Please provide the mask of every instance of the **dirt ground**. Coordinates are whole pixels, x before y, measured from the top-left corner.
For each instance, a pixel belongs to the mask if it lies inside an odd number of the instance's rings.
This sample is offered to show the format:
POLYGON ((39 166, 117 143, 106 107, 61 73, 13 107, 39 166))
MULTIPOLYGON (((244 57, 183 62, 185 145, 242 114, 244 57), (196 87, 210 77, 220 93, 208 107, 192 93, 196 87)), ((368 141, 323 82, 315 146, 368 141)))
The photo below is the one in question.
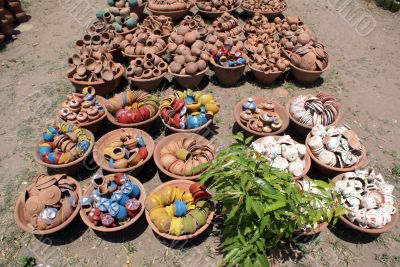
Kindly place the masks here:
MULTIPOLYGON (((75 40, 82 35, 85 26, 94 16, 95 8, 104 6, 106 0, 60 0, 56 1, 24 0, 24 7, 32 17, 28 22, 18 27, 20 34, 0 52, 0 166, 1 170, 0 191, 0 266, 16 266, 20 256, 34 256, 40 264, 55 266, 152 266, 217 266, 221 259, 218 249, 217 227, 201 238, 186 244, 172 244, 156 238, 144 219, 123 233, 111 235, 100 235, 87 228, 78 218, 64 232, 51 236, 34 236, 20 232, 13 219, 13 209, 17 196, 32 180, 35 174, 45 170, 34 162, 31 151, 41 132, 55 117, 55 107, 72 88, 65 76, 68 55, 72 52, 75 40)), ((260 87, 252 81, 251 74, 235 88, 222 88, 216 85, 213 76, 204 82, 202 90, 212 92, 221 103, 221 111, 217 116, 214 140, 220 149, 232 142, 227 137, 234 127, 233 105, 241 99, 253 95, 267 96, 284 103, 293 95, 309 92, 326 91, 337 97, 341 103, 343 113, 342 122, 352 126, 363 140, 368 150, 368 164, 380 170, 400 189, 397 175, 400 175, 399 103, 400 99, 400 63, 398 56, 400 45, 400 13, 395 14, 379 9, 374 3, 363 0, 338 1, 334 0, 315 1, 303 0, 288 0, 289 6, 284 15, 299 15, 326 46, 330 56, 330 69, 317 83, 306 87, 295 82, 291 76, 284 77, 271 87, 260 87), (275 87, 285 87, 289 92, 289 97, 281 98, 273 92, 275 87)), ((398 225, 391 233, 375 236, 368 236, 349 230, 339 224, 311 240, 298 240, 280 250, 279 262, 285 266, 400 266, 400 229, 398 225)), ((155 166, 151 164, 137 177, 143 182, 148 193, 161 182, 155 166)), ((86 186, 90 173, 84 173, 76 177, 86 186)), ((163 132, 155 129, 154 138, 161 139, 163 132)), ((310 176, 314 178, 323 178, 312 170, 310 176)), ((161 90, 160 95, 168 93, 161 90)))

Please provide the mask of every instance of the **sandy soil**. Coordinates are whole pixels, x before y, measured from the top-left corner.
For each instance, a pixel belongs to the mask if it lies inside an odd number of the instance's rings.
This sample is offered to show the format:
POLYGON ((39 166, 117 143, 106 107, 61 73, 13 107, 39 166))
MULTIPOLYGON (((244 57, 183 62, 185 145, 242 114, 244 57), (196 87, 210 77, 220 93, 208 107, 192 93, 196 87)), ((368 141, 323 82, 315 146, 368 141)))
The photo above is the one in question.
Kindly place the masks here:
MULTIPOLYGON (((90 230, 78 219, 65 231, 57 235, 45 237, 36 237, 21 232, 14 223, 12 212, 17 195, 29 184, 36 173, 44 170, 34 162, 31 151, 42 129, 55 118, 54 108, 72 88, 65 76, 64 69, 75 40, 82 34, 85 25, 94 14, 95 8, 104 6, 103 1, 60 1, 24 0, 24 7, 32 17, 30 21, 18 27, 18 39, 8 44, 0 53, 0 116, 0 165, 2 176, 0 180, 0 266, 15 266, 20 256, 34 256, 39 263, 55 266, 164 266, 216 266, 222 258, 216 251, 219 243, 216 228, 202 238, 187 244, 172 244, 158 239, 147 225, 144 219, 126 232, 116 235, 99 235, 90 230)), ((308 92, 327 91, 336 96, 342 104, 343 114, 342 122, 352 126, 362 138, 369 152, 369 165, 378 168, 395 182, 398 190, 399 184, 392 170, 393 165, 399 164, 399 117, 400 83, 398 77, 400 66, 398 55, 400 44, 400 13, 394 14, 382 10, 364 0, 337 1, 329 0, 324 1, 288 0, 289 7, 284 15, 298 15, 309 25, 322 43, 326 44, 330 57, 331 67, 322 80, 311 86, 305 87, 293 81, 292 76, 284 77, 271 87, 260 87, 251 81, 251 75, 236 88, 222 88, 215 85, 212 77, 204 83, 204 90, 211 92, 222 102, 221 110, 216 119, 217 126, 214 139, 219 149, 231 143, 226 136, 231 133, 234 123, 232 112, 234 104, 241 99, 253 95, 268 96, 284 103, 293 95, 308 92), (290 92, 286 99, 275 95, 273 89, 281 85, 290 92), (357 22, 364 18, 363 23, 372 22, 368 28, 357 22)), ((394 266, 400 264, 400 231, 398 226, 391 233, 373 237, 350 231, 339 223, 311 241, 297 240, 291 249, 282 249, 281 265, 294 266, 394 266)), ((161 182, 155 167, 151 164, 138 178, 143 181, 148 192, 161 182)), ((89 172, 76 177, 87 185, 89 172)), ((309 176, 321 178, 316 172, 312 171, 309 176)))

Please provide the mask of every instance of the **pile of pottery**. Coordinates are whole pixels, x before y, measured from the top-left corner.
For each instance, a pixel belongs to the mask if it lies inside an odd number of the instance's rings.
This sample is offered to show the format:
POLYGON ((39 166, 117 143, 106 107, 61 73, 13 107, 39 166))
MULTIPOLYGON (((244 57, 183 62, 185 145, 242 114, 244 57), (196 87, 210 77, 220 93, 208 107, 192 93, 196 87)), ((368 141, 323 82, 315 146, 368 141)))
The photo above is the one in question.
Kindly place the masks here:
POLYGON ((181 140, 172 140, 168 144, 161 148, 160 153, 160 161, 163 167, 168 171, 176 175, 181 176, 193 176, 203 172, 205 168, 193 170, 196 167, 201 164, 211 162, 214 158, 214 149, 210 145, 204 144, 199 144, 195 139, 185 138, 181 140))
POLYGON ((148 4, 148 8, 152 11, 160 12, 169 12, 185 10, 189 10, 192 6, 192 2, 188 0, 167 1, 161 0, 150 0, 148 4))
POLYGON ((340 109, 336 99, 329 95, 324 93, 319 93, 315 95, 301 95, 294 98, 291 100, 289 108, 289 112, 294 119, 300 123, 310 127, 317 125, 321 125, 326 126, 333 124, 338 118, 340 109))
POLYGON ((109 228, 111 228, 126 224, 129 220, 137 215, 140 211, 142 207, 142 204, 139 200, 141 193, 140 187, 130 180, 126 174, 119 173, 106 177, 97 173, 92 180, 92 185, 94 189, 89 195, 83 196, 80 202, 87 215, 88 220, 95 226, 103 226, 109 228))
POLYGON ((138 15, 131 11, 129 7, 119 8, 115 7, 111 7, 103 10, 96 10, 96 17, 101 20, 104 20, 107 24, 111 24, 112 28, 118 33, 125 33, 129 32, 135 28, 138 24, 138 15))
POLYGON ((149 214, 151 221, 161 233, 167 233, 174 236, 178 236, 192 234, 207 223, 207 219, 212 209, 212 205, 209 201, 210 195, 203 186, 201 188, 197 183, 193 183, 190 187, 188 193, 179 187, 168 186, 148 196, 145 203, 145 207, 149 214))
POLYGON ((107 0, 107 4, 112 7, 115 7, 119 9, 130 8, 130 9, 134 8, 139 5, 141 5, 146 1, 140 0, 107 0))
POLYGON ((235 9, 240 6, 240 1, 238 0, 198 0, 200 1, 196 1, 196 6, 201 10, 209 12, 228 12, 235 9))
MULTIPOLYGON (((328 55, 325 50, 322 44, 314 41, 310 41, 308 32, 304 32, 297 37, 297 42, 303 46, 298 47, 297 49, 293 48, 290 56, 290 60, 293 65, 301 69, 311 71, 322 71, 326 69, 328 65, 328 55)), ((285 45, 285 49, 290 50, 287 45, 285 45)))
POLYGON ((240 113, 240 119, 244 125, 248 128, 256 132, 263 133, 269 133, 277 131, 281 129, 282 125, 282 121, 279 114, 275 110, 275 104, 271 102, 267 102, 257 106, 253 99, 254 98, 249 98, 247 102, 242 105, 242 110, 240 113))
POLYGON ((252 12, 267 13, 265 14, 272 13, 279 13, 286 9, 287 5, 285 0, 242 0, 242 5, 243 9, 248 10, 252 12))
POLYGON ((89 148, 91 143, 93 141, 80 127, 64 123, 56 123, 52 126, 48 127, 42 135, 43 141, 38 144, 38 151, 40 159, 45 163, 58 165, 65 164, 72 162, 83 156, 89 148))
POLYGON ((246 64, 246 60, 242 53, 243 52, 239 50, 235 50, 230 46, 223 46, 214 53, 212 55, 213 61, 219 65, 225 67, 234 67, 244 65, 246 64))
POLYGON ((230 14, 226 12, 221 15, 221 16, 217 18, 213 21, 212 26, 213 26, 215 31, 214 34, 215 34, 220 38, 235 37, 241 34, 243 30, 238 21, 235 17, 230 14))
POLYGON ((142 136, 138 135, 134 137, 127 134, 122 136, 121 136, 108 143, 102 152, 105 160, 108 162, 108 167, 111 169, 123 169, 135 166, 139 164, 148 157, 148 151, 146 147, 146 144, 142 136))
MULTIPOLYGON (((255 15, 250 19, 245 21, 245 25, 243 27, 244 32, 247 34, 261 34, 266 33, 270 34, 274 31, 276 31, 276 25, 271 25, 267 17, 259 13, 255 13, 255 15), (270 26, 275 26, 273 27, 270 26)), ((278 17, 276 19, 282 20, 278 17)))
POLYGON ((0 1, 0 44, 3 44, 5 40, 6 35, 12 35, 13 33, 13 27, 14 23, 19 23, 26 22, 28 18, 28 17, 22 8, 20 0, 8 0, 5 5, 4 1, 0 1))
POLYGON ((146 53, 143 58, 136 58, 130 61, 130 63, 126 70, 127 78, 142 79, 146 80, 162 76, 163 74, 167 72, 168 68, 168 64, 160 57, 154 54, 150 53, 146 53))
POLYGON ((365 153, 365 149, 361 143, 356 133, 346 126, 338 127, 330 126, 332 127, 326 127, 320 124, 313 127, 307 139, 307 144, 311 152, 323 165, 340 168, 347 168, 356 166, 362 160, 365 153))
POLYGON ((196 30, 200 34, 201 38, 205 37, 208 34, 213 32, 214 30, 214 28, 210 26, 207 26, 203 19, 200 15, 196 15, 192 16, 188 15, 181 20, 180 25, 181 26, 185 26, 189 27, 190 30, 196 30))
MULTIPOLYGON (((176 29, 171 35, 168 41, 167 51, 172 54, 178 54, 176 53, 182 54, 183 50, 190 50, 193 44, 197 43, 193 48, 203 49, 204 45, 204 42, 200 40, 201 36, 200 31, 197 30, 196 27, 191 28, 190 26, 186 25, 179 25, 176 29), (179 45, 181 47, 178 49, 179 45)), ((205 30, 205 33, 207 33, 207 28, 201 28, 205 30)))
POLYGON ((126 38, 120 44, 121 48, 123 52, 123 55, 131 58, 144 56, 145 54, 150 53, 161 55, 165 51, 166 47, 166 42, 162 39, 160 35, 155 34, 149 30, 143 27, 139 27, 133 34, 128 34, 124 36, 126 38))
POLYGON ((162 15, 159 16, 151 15, 147 17, 143 21, 142 25, 146 28, 148 29, 155 34, 163 37, 168 36, 172 33, 174 29, 174 25, 172 20, 170 17, 162 15))
POLYGON ((396 202, 395 195, 393 197, 394 185, 387 183, 382 175, 376 173, 371 169, 364 170, 357 170, 354 172, 348 172, 343 174, 342 179, 336 181, 334 190, 342 196, 341 202, 347 209, 345 216, 351 223, 355 223, 363 228, 382 228, 392 222, 392 217, 397 211, 395 206, 396 202))
POLYGON ((252 148, 257 152, 264 156, 270 163, 271 166, 278 169, 282 171, 288 172, 292 174, 296 177, 300 177, 306 169, 306 163, 304 158, 307 152, 305 145, 296 143, 289 135, 285 135, 277 138, 270 136, 264 137, 252 143, 252 148))
POLYGON ((166 125, 173 129, 194 129, 206 125, 207 123, 211 123, 213 117, 219 110, 219 104, 215 102, 214 97, 210 94, 204 94, 199 91, 194 92, 188 89, 184 92, 176 91, 174 95, 171 95, 162 100, 160 107, 161 117, 165 125, 166 125))

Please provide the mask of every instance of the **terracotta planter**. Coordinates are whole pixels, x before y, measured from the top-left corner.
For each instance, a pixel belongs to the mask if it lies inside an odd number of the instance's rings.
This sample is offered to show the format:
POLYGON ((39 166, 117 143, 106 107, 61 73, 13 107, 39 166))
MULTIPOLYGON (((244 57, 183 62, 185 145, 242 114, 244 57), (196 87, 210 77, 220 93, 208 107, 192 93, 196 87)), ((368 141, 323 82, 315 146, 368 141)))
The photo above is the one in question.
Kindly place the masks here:
POLYGON ((150 11, 152 15, 156 15, 158 16, 162 15, 166 16, 171 17, 171 19, 175 21, 179 21, 183 18, 189 13, 189 9, 180 10, 174 11, 159 11, 153 10, 147 7, 146 6, 146 10, 150 11))
POLYGON ((227 86, 232 86, 230 87, 237 85, 238 82, 242 76, 245 70, 246 65, 242 65, 234 67, 224 67, 217 64, 211 56, 210 58, 210 62, 213 66, 213 71, 214 71, 217 78, 221 84, 227 86))
POLYGON ((33 154, 35 161, 41 165, 46 167, 50 169, 56 173, 62 174, 63 173, 70 175, 76 174, 84 170, 85 166, 85 162, 86 158, 90 155, 93 149, 95 141, 95 138, 93 134, 89 130, 85 129, 83 129, 84 133, 90 137, 92 141, 91 141, 89 149, 88 149, 84 155, 76 160, 66 164, 62 164, 58 165, 54 164, 50 164, 43 162, 39 156, 38 150, 36 144, 33 154))
POLYGON ((282 71, 270 73, 265 73, 262 71, 256 69, 249 64, 248 65, 249 69, 250 68, 258 83, 263 84, 270 84, 274 82, 278 77, 282 75, 283 72, 282 71))
MULTIPOLYGON (((383 228, 375 229, 377 228, 364 228, 357 225, 353 223, 349 220, 343 215, 339 217, 340 221, 349 228, 360 231, 361 232, 371 234, 381 234, 387 232, 388 232, 394 228, 397 224, 399 217, 399 212, 397 204, 395 204, 397 211, 396 213, 392 215, 392 219, 390 223, 385 225, 383 228)), ((339 174, 331 180, 331 183, 335 184, 337 181, 342 180, 344 174, 339 174)))
POLYGON ((276 17, 281 15, 282 13, 282 12, 286 11, 287 7, 286 7, 280 11, 274 12, 256 12, 250 9, 244 8, 242 5, 241 7, 244 11, 246 13, 252 17, 256 14, 254 13, 258 13, 265 16, 269 19, 272 19, 276 17))
POLYGON ((201 173, 197 175, 191 176, 182 176, 172 173, 165 169, 161 162, 160 151, 162 148, 171 142, 184 139, 184 138, 188 138, 192 140, 196 140, 197 142, 198 143, 203 144, 207 144, 211 146, 212 146, 208 140, 202 136, 197 134, 191 133, 176 133, 165 137, 158 142, 155 148, 154 153, 154 159, 155 163, 160 171, 161 171, 167 176, 173 179, 184 180, 193 180, 198 179, 201 175, 201 173))
MULTIPOLYGON (((140 196, 138 200, 139 200, 141 204, 141 208, 139 212, 126 223, 122 225, 116 227, 112 227, 108 228, 103 226, 95 226, 89 219, 84 209, 80 209, 80 218, 81 216, 83 222, 90 228, 91 228, 96 231, 103 232, 116 232, 127 228, 134 224, 142 215, 145 209, 144 204, 146 197, 145 189, 142 183, 137 179, 132 176, 128 175, 129 179, 140 188, 140 196)), ((85 191, 83 195, 85 196, 90 194, 94 189, 92 185, 90 185, 85 191)), ((111 177, 114 175, 112 174, 108 175, 106 175, 105 178, 111 177)))
MULTIPOLYGON (((177 241, 179 241, 188 240, 198 236, 206 230, 210 225, 213 219, 214 215, 214 211, 211 211, 207 219, 207 221, 205 225, 198 229, 195 233, 186 235, 178 236, 171 235, 166 233, 161 233, 157 228, 155 224, 151 221, 149 212, 145 209, 145 213, 147 221, 149 225, 156 234, 166 239, 177 241)), ((163 189, 164 188, 169 186, 178 187, 182 189, 186 192, 189 192, 189 189, 190 185, 194 183, 193 181, 181 180, 174 180, 162 184, 160 185, 152 191, 150 195, 163 189)))
POLYGON ((107 94, 112 92, 116 87, 118 87, 121 82, 123 78, 123 75, 125 70, 123 66, 121 66, 121 68, 119 72, 115 75, 114 80, 108 82, 106 81, 97 81, 93 82, 81 81, 76 80, 73 78, 68 78, 70 81, 74 86, 78 92, 81 92, 84 87, 90 86, 94 87, 97 95, 101 95, 102 96, 107 95, 107 94))
MULTIPOLYGON (((132 55, 128 54, 123 51, 121 51, 122 55, 127 58, 131 59, 140 58, 145 56, 144 54, 142 55, 132 55)), ((167 49, 167 45, 164 49, 156 53, 156 55, 161 56, 164 54, 167 49)))
POLYGON ((209 69, 208 67, 202 71, 194 75, 184 75, 172 73, 169 67, 168 68, 168 72, 174 77, 178 84, 185 88, 185 89, 190 88, 195 88, 199 85, 203 78, 204 78, 205 74, 209 69))
MULTIPOLYGON (((308 172, 310 170, 311 164, 311 160, 310 156, 307 151, 307 153, 304 156, 303 160, 305 161, 305 167, 303 173, 299 176, 294 176, 293 178, 294 180, 298 180, 305 176, 308 172)), ((253 142, 257 143, 261 143, 261 142, 263 138, 260 138, 253 142)), ((278 136, 274 136, 274 138, 276 141, 279 137, 278 136)), ((297 142, 295 141, 295 143, 299 143, 297 142)))
MULTIPOLYGON (((277 131, 269 133, 257 132, 252 130, 242 123, 240 119, 240 112, 242 111, 242 107, 243 103, 247 102, 249 98, 245 98, 236 104, 236 105, 234 109, 234 115, 236 122, 244 131, 250 135, 259 136, 257 137, 265 136, 269 136, 278 135, 284 132, 285 132, 288 127, 289 123, 289 116, 284 106, 274 101, 272 101, 275 105, 275 110, 279 115, 282 122, 282 127, 277 131)), ((264 97, 259 97, 255 96, 257 97, 252 97, 257 106, 258 105, 267 101, 268 100, 264 97)))
POLYGON ((109 172, 116 173, 120 173, 139 172, 143 165, 150 160, 153 154, 155 145, 153 140, 151 136, 142 130, 138 129, 130 128, 123 129, 118 129, 110 132, 101 137, 96 143, 93 149, 93 158, 97 165, 104 170, 109 172), (138 134, 142 136, 145 142, 148 153, 147 157, 137 165, 128 168, 118 169, 113 169, 108 166, 108 161, 104 158, 103 151, 108 145, 108 144, 117 139, 124 133, 124 131, 134 136, 138 134))
POLYGON ((175 133, 195 133, 199 134, 202 133, 212 124, 213 120, 211 118, 208 122, 201 126, 197 128, 191 129, 180 129, 170 126, 166 123, 165 123, 163 119, 161 117, 161 120, 166 128, 167 128, 171 131, 175 133))
POLYGON ((363 145, 363 148, 362 153, 360 161, 353 166, 352 167, 344 168, 332 167, 325 164, 324 164, 314 156, 308 144, 308 141, 310 138, 311 133, 309 133, 306 138, 305 144, 306 146, 307 152, 310 156, 312 160, 315 164, 318 170, 323 174, 329 177, 333 177, 340 174, 347 172, 352 172, 362 166, 366 159, 366 153, 367 155, 366 149, 363 145))
POLYGON ((240 7, 241 3, 241 1, 239 1, 236 7, 231 8, 231 9, 226 11, 212 12, 203 10, 199 8, 198 7, 196 3, 196 7, 198 11, 197 13, 201 15, 203 17, 209 18, 210 19, 214 19, 221 16, 224 13, 231 13, 236 10, 236 9, 240 7))
POLYGON ((138 89, 149 92, 153 90, 158 88, 164 79, 166 72, 165 72, 159 76, 148 79, 141 79, 129 77, 128 76, 128 80, 133 82, 138 89))
MULTIPOLYGON (((306 137, 310 132, 312 128, 312 127, 301 123, 296 120, 290 113, 289 109, 292 102, 293 98, 286 104, 286 110, 289 115, 290 121, 291 126, 295 129, 296 133, 299 133, 301 136, 306 137)), ((328 126, 333 126, 337 124, 339 121, 341 117, 341 109, 339 109, 338 114, 338 115, 333 123, 328 126)))
POLYGON ((292 64, 290 64, 291 68, 291 71, 296 79, 297 80, 300 82, 305 83, 311 83, 317 80, 329 67, 329 62, 327 66, 324 70, 320 71, 310 71, 298 68, 292 64))
MULTIPOLYGON (((30 226, 28 224, 25 219, 24 214, 25 191, 20 194, 16 202, 14 209, 14 218, 19 228, 26 232, 37 235, 45 235, 54 233, 59 231, 67 227, 78 214, 80 209, 79 200, 77 206, 74 211, 68 219, 61 224, 53 228, 46 230, 35 230, 30 226)), ((76 192, 80 199, 82 196, 82 191, 80 185, 76 180, 71 177, 67 177, 74 181, 76 186, 76 192)), ((34 183, 27 188, 27 191, 34 186, 34 183)))

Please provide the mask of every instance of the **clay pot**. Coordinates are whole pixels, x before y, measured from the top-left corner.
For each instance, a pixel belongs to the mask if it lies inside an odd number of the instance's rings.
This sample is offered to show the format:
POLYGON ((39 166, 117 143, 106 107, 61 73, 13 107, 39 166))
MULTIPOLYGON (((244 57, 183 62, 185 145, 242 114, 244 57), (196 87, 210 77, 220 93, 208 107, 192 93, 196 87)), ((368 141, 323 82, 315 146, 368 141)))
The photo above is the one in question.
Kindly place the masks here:
POLYGON ((237 4, 230 9, 229 10, 213 12, 211 11, 207 11, 203 9, 199 8, 198 2, 197 4, 196 2, 196 6, 198 10, 198 12, 197 13, 203 17, 209 18, 210 19, 214 19, 221 16, 222 14, 226 12, 231 13, 241 6, 241 0, 237 1, 237 4))
MULTIPOLYGON (((240 113, 242 109, 243 104, 247 102, 249 98, 245 98, 236 104, 236 105, 234 109, 234 115, 236 122, 247 134, 252 135, 257 137, 264 136, 270 136, 279 135, 284 132, 285 132, 288 127, 289 123, 289 115, 286 110, 285 107, 278 103, 274 101, 271 102, 275 105, 275 112, 278 113, 282 122, 282 125, 280 129, 276 131, 268 133, 264 132, 260 132, 254 131, 242 123, 240 117, 240 113)), ((264 97, 260 97, 256 96, 252 97, 257 106, 258 105, 259 105, 266 102, 268 100, 264 97)))
POLYGON ((213 66, 213 71, 214 71, 217 78, 220 83, 225 86, 232 87, 236 85, 242 76, 245 70, 246 65, 244 64, 239 66, 233 67, 224 67, 216 63, 212 57, 211 56, 210 61, 210 62, 213 66))
POLYGON ((172 11, 163 11, 150 9, 149 7, 146 7, 147 10, 151 12, 152 15, 156 15, 158 16, 162 15, 166 16, 171 17, 173 21, 179 21, 183 18, 189 13, 189 9, 180 10, 172 11))
POLYGON ((40 158, 38 150, 36 145, 34 150, 33 153, 34 158, 36 162, 45 167, 46 167, 56 173, 64 173, 69 175, 73 175, 78 173, 84 170, 86 158, 92 153, 92 150, 94 146, 95 140, 93 133, 86 129, 82 129, 86 135, 90 137, 91 139, 90 145, 88 149, 84 155, 76 160, 66 164, 61 164, 59 165, 46 163, 40 158))
POLYGON ((304 83, 312 83, 318 79, 329 67, 329 62, 327 66, 324 70, 320 71, 312 71, 306 70, 299 68, 292 64, 290 64, 292 74, 293 74, 297 81, 304 83))
POLYGON ((267 17, 269 18, 267 19, 272 19, 281 15, 287 9, 287 5, 282 9, 281 10, 264 12, 259 10, 255 11, 251 9, 247 8, 243 6, 243 0, 242 3, 241 7, 245 13, 252 17, 257 13, 258 13, 267 17))
MULTIPOLYGON (((360 231, 361 232, 369 234, 380 234, 391 231, 397 224, 397 223, 399 219, 399 212, 398 207, 399 206, 395 205, 397 211, 396 213, 392 215, 391 222, 387 224, 382 228, 364 228, 357 225, 348 220, 346 216, 343 215, 339 217, 340 221, 346 226, 349 228, 360 231)), ((333 184, 343 179, 344 174, 339 174, 331 180, 329 181, 333 184)))
MULTIPOLYGON (((137 179, 130 175, 127 175, 129 179, 133 184, 137 185, 140 189, 140 196, 138 200, 139 200, 141 204, 142 204, 139 212, 127 222, 122 225, 114 227, 95 226, 89 219, 87 214, 84 209, 80 209, 80 215, 83 222, 90 228, 91 228, 96 231, 103 232, 116 232, 127 228, 134 224, 142 215, 145 209, 144 204, 146 197, 145 189, 142 183, 137 179)), ((85 191, 83 194, 85 196, 90 195, 93 191, 94 189, 92 185, 90 185, 85 191)), ((110 174, 105 176, 106 179, 112 179, 114 176, 114 174, 110 174)))
MULTIPOLYGON (((126 52, 122 51, 120 52, 122 53, 124 57, 131 59, 139 58, 140 56, 140 58, 144 56, 144 54, 137 55, 135 54, 127 54, 126 52)), ((167 46, 165 46, 162 50, 156 53, 155 54, 159 56, 162 56, 165 52, 167 48, 167 46)))
POLYGON ((149 92, 155 89, 159 88, 160 85, 163 81, 166 74, 166 72, 165 72, 161 74, 161 75, 147 79, 137 78, 128 77, 128 80, 134 83, 135 86, 140 90, 146 91, 149 92))
POLYGON ((274 82, 283 72, 282 71, 266 73, 262 71, 256 69, 249 64, 248 65, 256 79, 260 84, 270 84, 274 82))
POLYGON ((200 83, 204 77, 206 73, 209 69, 207 66, 204 70, 193 75, 183 75, 175 73, 173 73, 168 67, 168 72, 173 76, 179 85, 186 89, 189 88, 196 88, 200 83))
POLYGON ((104 170, 109 172, 116 173, 120 173, 139 172, 146 162, 150 160, 153 154, 155 145, 153 140, 151 136, 147 133, 142 130, 138 129, 130 128, 120 129, 114 130, 104 135, 98 140, 94 146, 93 151, 93 158, 97 165, 104 170), (145 142, 148 153, 147 157, 143 161, 136 165, 128 168, 118 169, 113 169, 108 166, 108 162, 104 157, 103 151, 110 143, 126 133, 130 134, 131 136, 135 136, 138 134, 142 136, 145 142))
MULTIPOLYGON (((204 225, 200 228, 194 233, 180 236, 176 236, 165 233, 161 233, 156 226, 151 220, 149 212, 145 210, 146 219, 149 225, 156 234, 166 239, 170 240, 179 241, 188 240, 198 236, 204 232, 210 225, 213 219, 215 214, 212 210, 208 216, 206 224, 204 225)), ((170 186, 174 187, 178 187, 182 189, 186 192, 190 192, 189 187, 194 183, 193 181, 183 180, 173 180, 175 181, 170 181, 162 184, 160 185, 152 191, 150 195, 162 190, 166 187, 170 186)))
MULTIPOLYGON (((25 191, 20 194, 16 202, 14 209, 14 218, 16 223, 20 229, 28 233, 39 235, 43 235, 52 234, 61 230, 68 226, 77 215, 80 209, 80 205, 78 204, 69 218, 59 225, 53 228, 45 230, 33 230, 31 223, 26 222, 25 215, 25 209, 24 207, 26 199, 25 191)), ((80 185, 76 180, 71 177, 68 177, 69 182, 73 184, 76 188, 76 193, 78 194, 79 198, 82 197, 82 191, 80 185)), ((30 191, 34 187, 34 183, 28 187, 26 191, 30 191)))
POLYGON ((173 127, 169 125, 161 118, 161 120, 166 128, 169 129, 170 132, 175 133, 195 133, 200 134, 204 132, 213 122, 213 120, 212 119, 208 120, 205 124, 197 128, 191 129, 180 129, 173 127))

